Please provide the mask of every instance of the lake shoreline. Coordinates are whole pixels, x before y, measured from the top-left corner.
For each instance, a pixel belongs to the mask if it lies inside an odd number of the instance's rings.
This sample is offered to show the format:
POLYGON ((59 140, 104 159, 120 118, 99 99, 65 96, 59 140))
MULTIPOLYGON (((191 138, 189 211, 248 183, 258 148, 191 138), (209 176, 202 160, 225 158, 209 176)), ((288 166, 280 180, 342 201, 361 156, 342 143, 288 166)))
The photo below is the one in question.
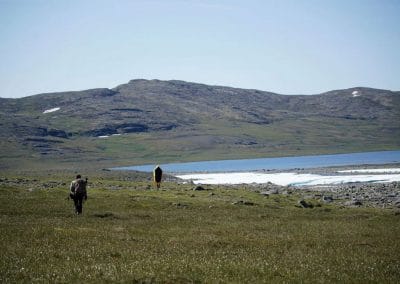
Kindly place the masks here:
MULTIPOLYGON (((395 209, 400 209, 400 181, 393 181, 384 183, 376 182, 351 182, 334 184, 312 185, 283 185, 275 184, 271 182, 259 183, 219 184, 220 185, 234 189, 245 188, 251 191, 254 191, 268 198, 275 195, 288 195, 295 194, 299 195, 299 202, 307 203, 310 200, 317 201, 321 204, 335 203, 345 207, 367 207, 395 209)), ((391 164, 367 165, 341 166, 327 167, 320 167, 309 169, 275 170, 254 171, 250 173, 280 174, 284 173, 301 174, 309 174, 347 176, 339 171, 370 169, 398 169, 400 172, 400 163, 389 163, 391 164)), ((206 188, 211 188, 219 185, 217 184, 196 184, 189 180, 177 179, 177 183, 193 183, 194 188, 200 186, 206 188)), ((361 173, 351 173, 351 175, 364 175, 361 173)))
MULTIPOLYGON (((302 156, 289 156, 269 158, 264 158, 229 160, 221 160, 175 163, 159 164, 166 172, 173 173, 183 173, 230 172, 267 171, 282 170, 305 169, 332 167, 359 165, 382 165, 387 164, 400 163, 400 150, 394 151, 358 152, 357 153, 314 155, 302 156)), ((130 170, 146 172, 151 172, 156 165, 148 164, 144 165, 111 168, 110 170, 121 170, 125 171, 130 170)))

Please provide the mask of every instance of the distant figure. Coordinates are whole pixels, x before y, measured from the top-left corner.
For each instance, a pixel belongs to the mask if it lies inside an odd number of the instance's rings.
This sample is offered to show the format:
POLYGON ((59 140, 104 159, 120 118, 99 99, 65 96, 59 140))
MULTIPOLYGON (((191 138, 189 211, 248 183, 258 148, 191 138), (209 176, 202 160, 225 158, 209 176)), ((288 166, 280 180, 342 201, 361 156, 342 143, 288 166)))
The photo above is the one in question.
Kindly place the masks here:
POLYGON ((160 189, 162 177, 162 170, 158 164, 154 169, 153 172, 153 178, 155 185, 156 183, 157 189, 160 189))
POLYGON ((81 177, 81 175, 77 175, 75 180, 72 181, 70 187, 70 198, 74 200, 75 210, 76 214, 82 214, 83 204, 83 199, 87 200, 87 193, 86 189, 87 181, 89 179, 83 180, 81 177))

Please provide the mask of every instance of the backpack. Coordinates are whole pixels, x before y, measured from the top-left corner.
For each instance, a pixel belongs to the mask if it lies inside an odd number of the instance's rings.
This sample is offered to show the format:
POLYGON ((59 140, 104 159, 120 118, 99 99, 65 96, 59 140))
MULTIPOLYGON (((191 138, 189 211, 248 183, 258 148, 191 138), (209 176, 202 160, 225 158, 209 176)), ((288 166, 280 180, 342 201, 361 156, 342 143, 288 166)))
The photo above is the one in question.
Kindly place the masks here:
POLYGON ((75 188, 74 193, 77 194, 81 194, 85 195, 86 193, 86 181, 85 181, 82 179, 77 179, 75 183, 75 188))

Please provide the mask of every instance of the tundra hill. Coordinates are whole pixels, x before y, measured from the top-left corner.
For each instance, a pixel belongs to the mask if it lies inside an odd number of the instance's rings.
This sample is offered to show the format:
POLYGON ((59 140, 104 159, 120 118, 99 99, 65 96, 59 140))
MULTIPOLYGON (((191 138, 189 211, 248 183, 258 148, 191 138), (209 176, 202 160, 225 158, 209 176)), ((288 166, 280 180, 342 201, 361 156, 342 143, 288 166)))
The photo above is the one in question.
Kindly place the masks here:
POLYGON ((0 99, 1 151, 0 161, 1 168, 22 168, 37 165, 48 167, 57 165, 68 166, 79 164, 91 165, 95 167, 178 161, 298 155, 400 149, 400 92, 359 87, 313 95, 283 95, 262 91, 200 84, 181 81, 132 80, 112 89, 101 88, 82 91, 41 94, 18 99, 0 99), (45 113, 46 109, 54 111, 45 113))

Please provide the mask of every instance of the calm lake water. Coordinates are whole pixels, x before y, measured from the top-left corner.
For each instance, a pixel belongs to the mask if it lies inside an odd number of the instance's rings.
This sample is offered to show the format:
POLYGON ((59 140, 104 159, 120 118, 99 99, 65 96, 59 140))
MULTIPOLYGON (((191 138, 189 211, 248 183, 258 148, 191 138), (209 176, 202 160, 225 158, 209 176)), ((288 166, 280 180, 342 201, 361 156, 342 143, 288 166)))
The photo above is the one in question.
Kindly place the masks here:
MULTIPOLYGON (((282 170, 300 168, 308 168, 352 165, 377 164, 400 163, 400 151, 380 151, 378 152, 368 152, 343 154, 325 155, 302 156, 292 157, 266 158, 252 159, 226 160, 194 162, 162 164, 160 165, 163 170, 170 173, 182 173, 205 172, 237 172, 263 170, 282 170)), ((151 172, 156 165, 144 165, 140 166, 134 166, 113 168, 113 170, 133 170, 147 172, 151 172)))

